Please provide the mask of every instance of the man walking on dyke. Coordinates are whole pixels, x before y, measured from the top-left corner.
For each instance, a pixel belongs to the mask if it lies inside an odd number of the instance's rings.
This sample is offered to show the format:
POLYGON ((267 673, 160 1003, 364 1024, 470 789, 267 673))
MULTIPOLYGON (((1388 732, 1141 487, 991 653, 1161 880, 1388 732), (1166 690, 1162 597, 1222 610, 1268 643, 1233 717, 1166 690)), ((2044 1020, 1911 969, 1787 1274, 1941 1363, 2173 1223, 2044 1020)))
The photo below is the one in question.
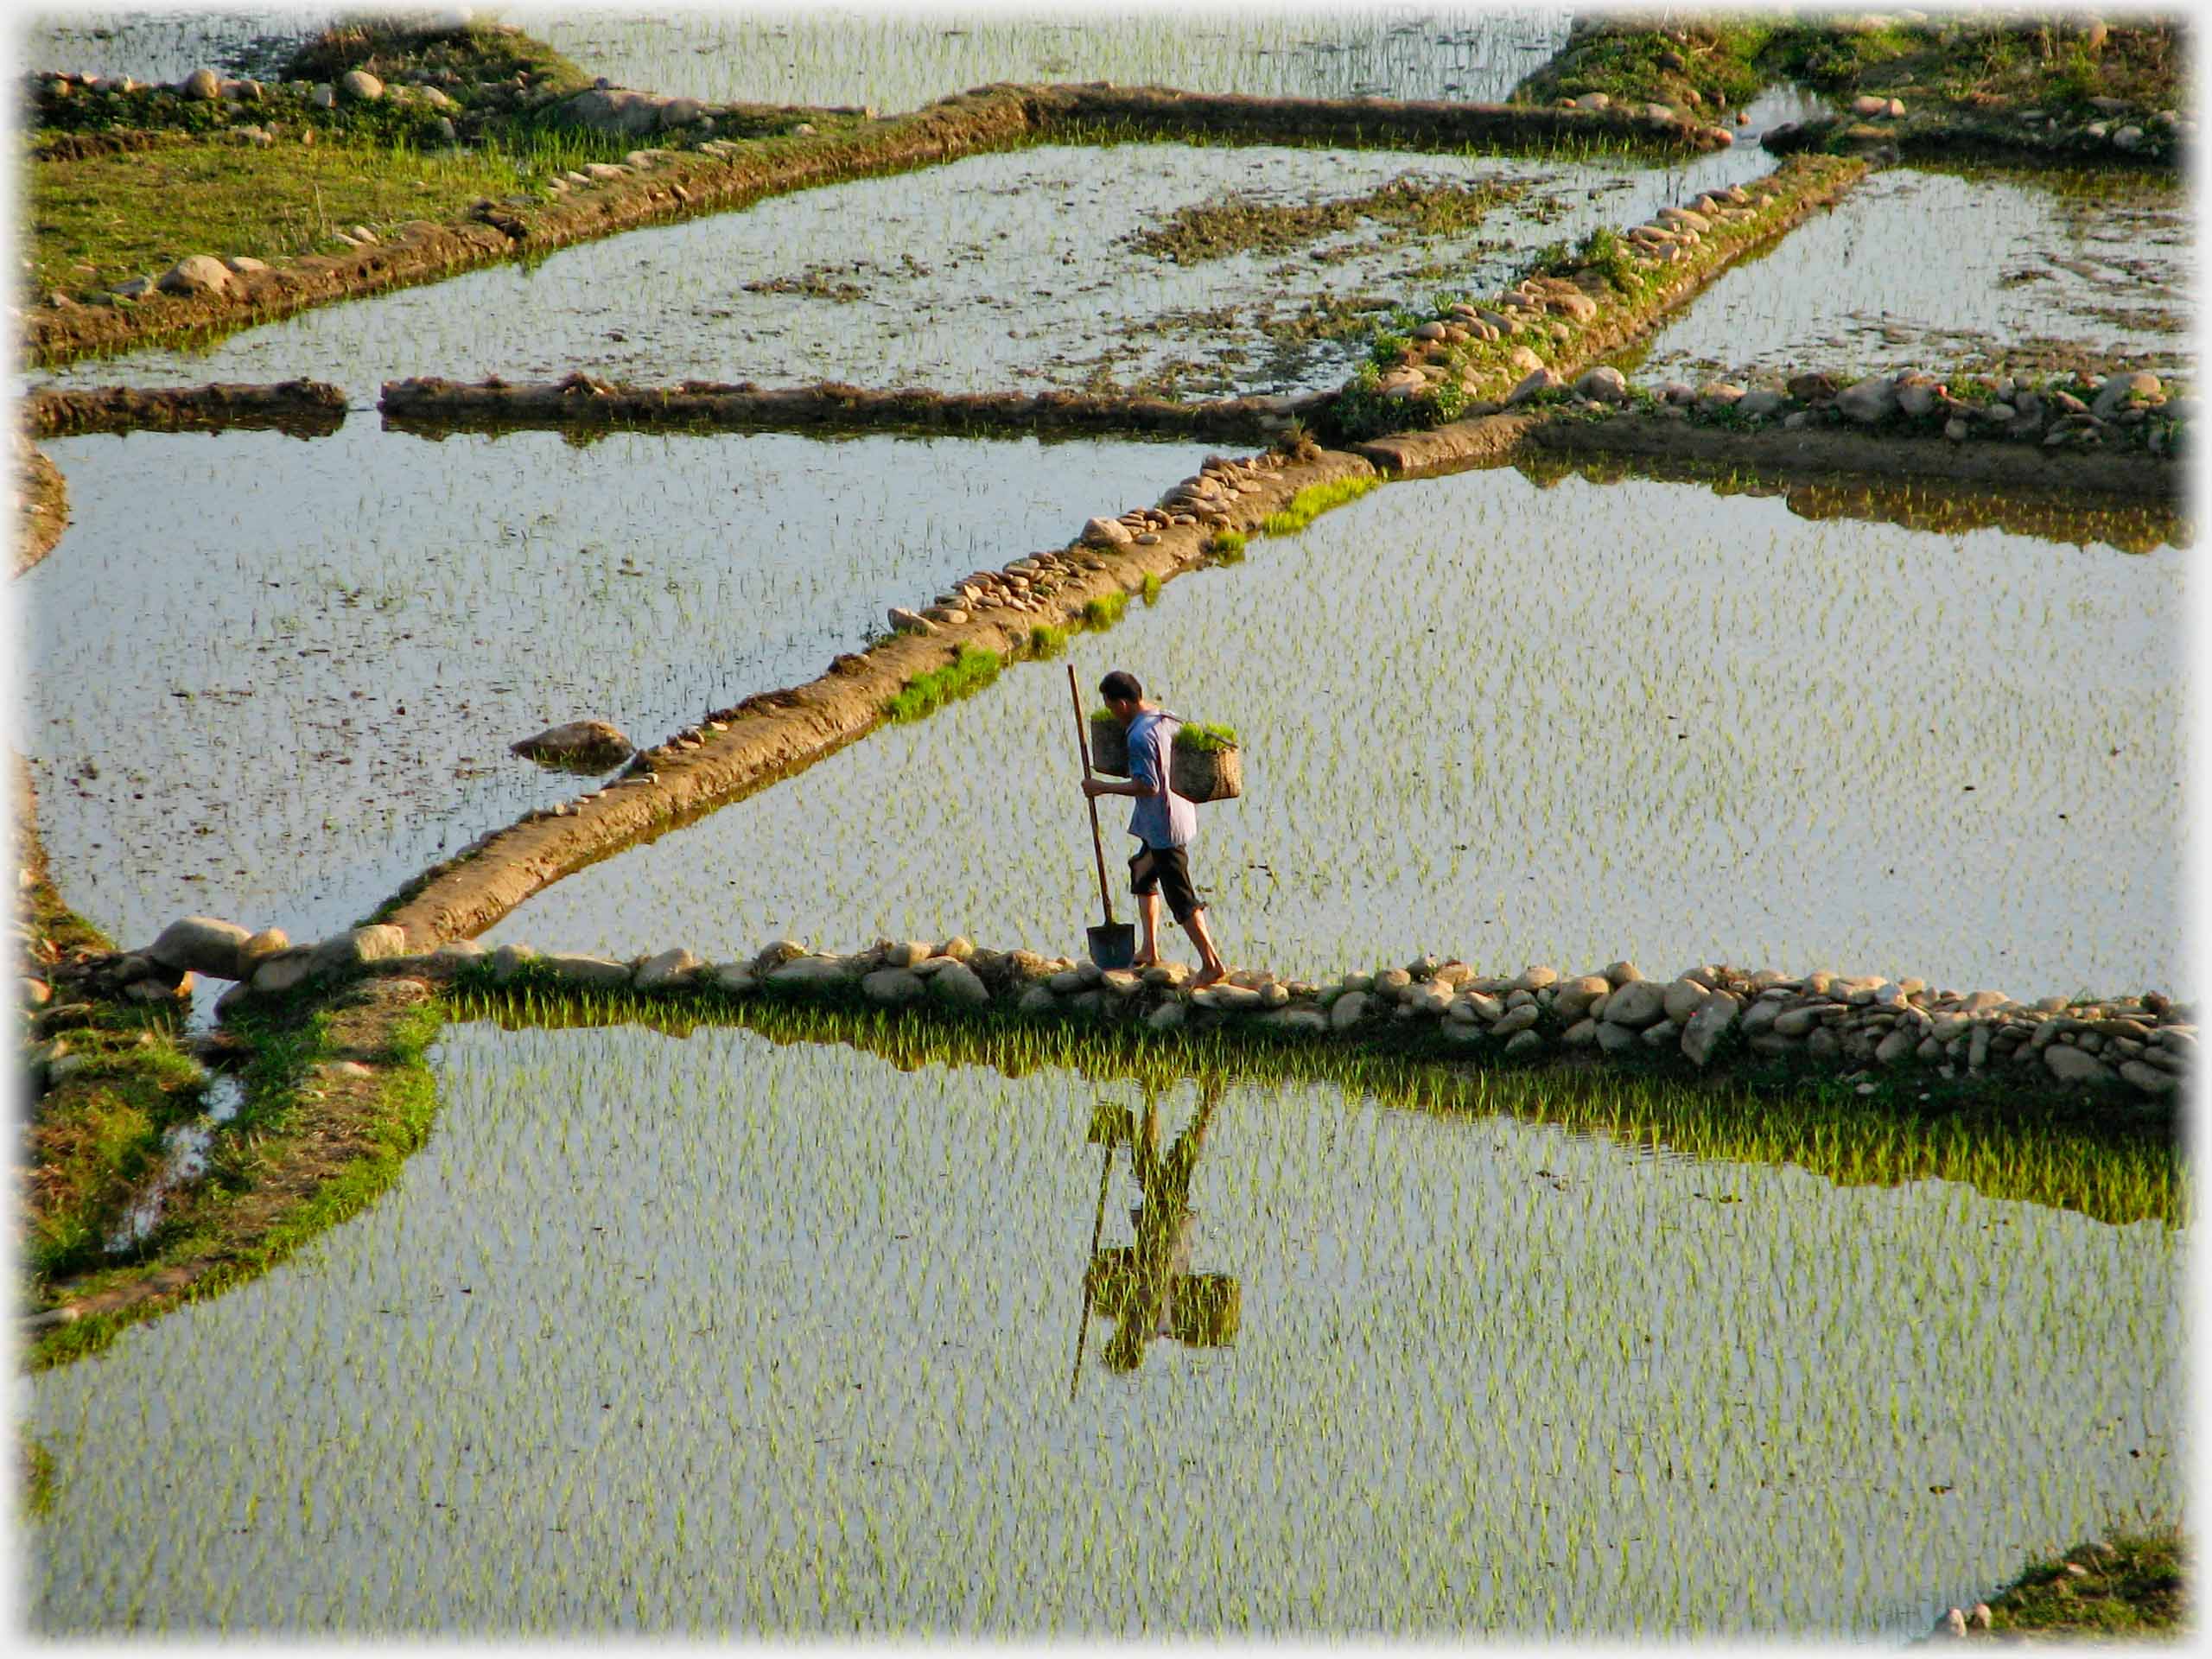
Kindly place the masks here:
POLYGON ((1142 926, 1142 944, 1135 965, 1141 969, 1159 963, 1158 915, 1162 893, 1177 922, 1183 925, 1200 953, 1201 965, 1194 987, 1207 987, 1225 978, 1228 971, 1213 943, 1191 879, 1185 850, 1197 828, 1194 805, 1173 791, 1171 776, 1172 728, 1180 720, 1143 699, 1140 681, 1125 671, 1107 673, 1098 686, 1109 709, 1128 733, 1129 782, 1089 778, 1082 785, 1086 796, 1120 795, 1135 798, 1128 830, 1141 844, 1128 863, 1142 926))

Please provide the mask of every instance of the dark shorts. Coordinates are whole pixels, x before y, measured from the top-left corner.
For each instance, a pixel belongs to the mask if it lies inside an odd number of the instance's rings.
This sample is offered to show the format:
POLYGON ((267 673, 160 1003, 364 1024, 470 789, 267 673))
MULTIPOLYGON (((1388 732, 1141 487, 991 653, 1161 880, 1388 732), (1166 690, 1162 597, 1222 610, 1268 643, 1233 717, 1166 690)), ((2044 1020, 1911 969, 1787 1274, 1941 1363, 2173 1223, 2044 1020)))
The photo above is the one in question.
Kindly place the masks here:
POLYGON ((1196 893, 1189 873, 1185 849, 1180 847, 1156 849, 1147 846, 1130 858, 1131 892, 1139 896, 1160 892, 1174 919, 1179 924, 1187 921, 1191 915, 1205 907, 1196 893))

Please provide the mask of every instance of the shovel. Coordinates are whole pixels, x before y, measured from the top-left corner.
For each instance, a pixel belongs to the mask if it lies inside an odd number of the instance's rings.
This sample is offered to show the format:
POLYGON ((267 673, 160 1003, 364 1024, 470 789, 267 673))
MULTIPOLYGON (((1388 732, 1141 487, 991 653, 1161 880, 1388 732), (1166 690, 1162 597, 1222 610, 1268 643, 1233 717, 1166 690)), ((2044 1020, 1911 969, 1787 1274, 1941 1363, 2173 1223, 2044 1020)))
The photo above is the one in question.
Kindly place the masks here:
MULTIPOLYGON (((1106 923, 1087 929, 1090 959, 1102 969, 1128 969, 1134 963, 1135 956, 1135 925, 1115 922, 1104 860, 1096 798, 1088 799, 1102 901, 1106 923)), ((1085 721, 1073 665, 1067 666, 1071 701, 1074 708, 1085 780, 1093 776, 1085 721)))

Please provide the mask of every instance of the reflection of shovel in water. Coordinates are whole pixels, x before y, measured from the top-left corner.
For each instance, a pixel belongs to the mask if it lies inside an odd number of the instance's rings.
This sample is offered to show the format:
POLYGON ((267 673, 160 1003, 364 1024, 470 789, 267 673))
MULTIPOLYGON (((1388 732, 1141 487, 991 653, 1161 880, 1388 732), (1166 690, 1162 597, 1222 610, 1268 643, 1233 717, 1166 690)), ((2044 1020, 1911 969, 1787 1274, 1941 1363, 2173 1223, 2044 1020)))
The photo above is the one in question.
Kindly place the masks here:
MULTIPOLYGON (((1087 1139, 1103 1145, 1103 1154, 1093 1235, 1086 1263, 1096 1258, 1114 1150, 1122 1141, 1131 1137, 1133 1117, 1128 1109, 1101 1103, 1095 1105, 1087 1139)), ((1078 1341, 1071 1381, 1071 1402, 1075 1400, 1095 1287, 1094 1275, 1086 1268, 1083 1306, 1079 1318, 1078 1341)))
MULTIPOLYGON (((1115 922, 1103 855, 1096 798, 1088 800, 1105 924, 1087 929, 1090 958, 1101 969, 1128 969, 1135 959, 1135 925, 1115 922)), ((1078 730, 1078 740, 1086 781, 1093 776, 1088 741, 1088 734, 1073 665, 1067 666, 1071 694, 1078 730)))

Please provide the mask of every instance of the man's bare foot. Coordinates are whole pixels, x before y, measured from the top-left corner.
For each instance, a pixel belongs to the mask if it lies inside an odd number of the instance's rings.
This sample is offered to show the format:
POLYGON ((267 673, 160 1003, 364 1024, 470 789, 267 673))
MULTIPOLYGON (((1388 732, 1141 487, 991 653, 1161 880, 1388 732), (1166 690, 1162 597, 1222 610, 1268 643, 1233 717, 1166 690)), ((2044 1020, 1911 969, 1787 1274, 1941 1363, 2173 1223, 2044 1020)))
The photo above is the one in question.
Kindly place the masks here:
POLYGON ((1160 959, 1156 953, 1140 953, 1134 958, 1132 966, 1134 970, 1142 970, 1159 965, 1160 959))
POLYGON ((1225 980, 1230 971, 1224 963, 1217 963, 1211 968, 1202 969, 1192 982, 1192 988, 1195 989, 1205 988, 1225 980))

